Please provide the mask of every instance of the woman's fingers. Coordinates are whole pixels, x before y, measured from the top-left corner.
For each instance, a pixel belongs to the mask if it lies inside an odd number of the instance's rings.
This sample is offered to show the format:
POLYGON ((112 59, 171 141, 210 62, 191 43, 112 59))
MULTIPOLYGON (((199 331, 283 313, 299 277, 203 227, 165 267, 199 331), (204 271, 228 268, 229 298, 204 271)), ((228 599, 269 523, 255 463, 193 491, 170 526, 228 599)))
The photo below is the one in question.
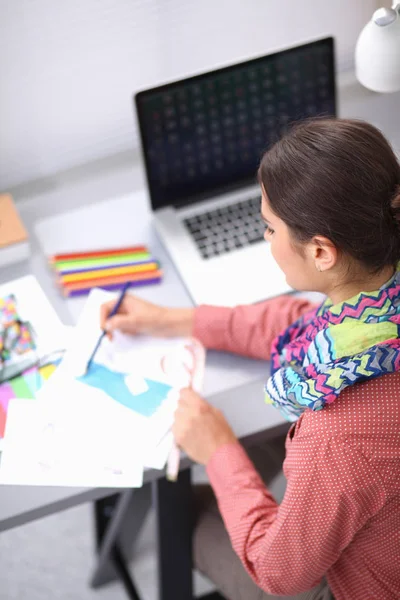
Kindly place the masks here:
POLYGON ((102 304, 100 308, 100 325, 103 330, 105 330, 106 323, 108 316, 112 310, 112 302, 109 302, 102 304))

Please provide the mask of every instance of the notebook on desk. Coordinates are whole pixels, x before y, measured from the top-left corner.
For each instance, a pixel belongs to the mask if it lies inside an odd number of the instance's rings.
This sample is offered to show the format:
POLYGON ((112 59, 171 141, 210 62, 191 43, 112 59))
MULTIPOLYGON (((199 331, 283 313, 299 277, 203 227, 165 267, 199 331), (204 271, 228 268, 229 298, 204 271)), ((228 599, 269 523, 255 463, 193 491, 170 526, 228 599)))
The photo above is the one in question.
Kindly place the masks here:
POLYGON ((255 174, 263 152, 282 135, 290 123, 306 117, 336 114, 334 51, 333 38, 326 38, 317 41, 140 92, 134 96, 151 205, 157 230, 195 302, 227 306, 254 302, 289 291, 283 274, 276 265, 263 238, 265 228, 260 219, 260 193, 255 174))
POLYGON ((30 248, 28 234, 22 222, 12 198, 10 194, 0 194, 0 264, 3 266, 21 261, 29 258, 30 248))

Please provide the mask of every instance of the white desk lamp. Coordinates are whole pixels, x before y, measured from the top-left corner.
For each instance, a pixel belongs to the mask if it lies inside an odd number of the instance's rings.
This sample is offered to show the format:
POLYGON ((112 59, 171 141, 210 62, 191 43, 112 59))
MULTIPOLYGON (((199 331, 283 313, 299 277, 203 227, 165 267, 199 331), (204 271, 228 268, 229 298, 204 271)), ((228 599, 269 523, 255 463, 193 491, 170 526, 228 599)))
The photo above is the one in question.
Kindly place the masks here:
POLYGON ((376 92, 394 92, 400 90, 400 2, 394 2, 392 9, 382 8, 375 11, 370 22, 364 27, 357 41, 355 53, 356 76, 362 85, 376 92))

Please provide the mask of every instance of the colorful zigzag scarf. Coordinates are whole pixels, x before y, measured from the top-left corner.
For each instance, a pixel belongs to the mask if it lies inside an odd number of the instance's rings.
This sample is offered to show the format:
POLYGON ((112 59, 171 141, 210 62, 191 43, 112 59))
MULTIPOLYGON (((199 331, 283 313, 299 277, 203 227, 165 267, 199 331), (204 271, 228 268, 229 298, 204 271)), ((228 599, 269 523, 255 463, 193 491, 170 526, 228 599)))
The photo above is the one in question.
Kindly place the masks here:
POLYGON ((344 388, 363 381, 400 370, 400 273, 398 272, 382 288, 373 292, 363 292, 344 302, 334 305, 326 301, 319 308, 304 315, 273 341, 271 357, 271 375, 265 387, 265 402, 275 405, 289 421, 296 421, 306 408, 317 411, 334 402, 344 388))

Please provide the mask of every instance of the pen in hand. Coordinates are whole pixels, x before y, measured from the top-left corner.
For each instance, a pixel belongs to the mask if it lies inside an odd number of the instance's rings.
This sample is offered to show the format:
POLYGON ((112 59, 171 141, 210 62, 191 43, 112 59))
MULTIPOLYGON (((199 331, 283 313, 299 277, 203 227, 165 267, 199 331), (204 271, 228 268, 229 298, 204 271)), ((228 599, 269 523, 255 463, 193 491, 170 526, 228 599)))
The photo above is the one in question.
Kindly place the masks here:
MULTIPOLYGON (((132 282, 127 282, 123 287, 121 291, 120 295, 114 307, 107 318, 110 318, 117 314, 127 292, 132 282)), ((103 339, 107 332, 103 330, 88 361, 87 364, 85 374, 87 374, 89 370, 95 356, 100 346, 103 339)))

